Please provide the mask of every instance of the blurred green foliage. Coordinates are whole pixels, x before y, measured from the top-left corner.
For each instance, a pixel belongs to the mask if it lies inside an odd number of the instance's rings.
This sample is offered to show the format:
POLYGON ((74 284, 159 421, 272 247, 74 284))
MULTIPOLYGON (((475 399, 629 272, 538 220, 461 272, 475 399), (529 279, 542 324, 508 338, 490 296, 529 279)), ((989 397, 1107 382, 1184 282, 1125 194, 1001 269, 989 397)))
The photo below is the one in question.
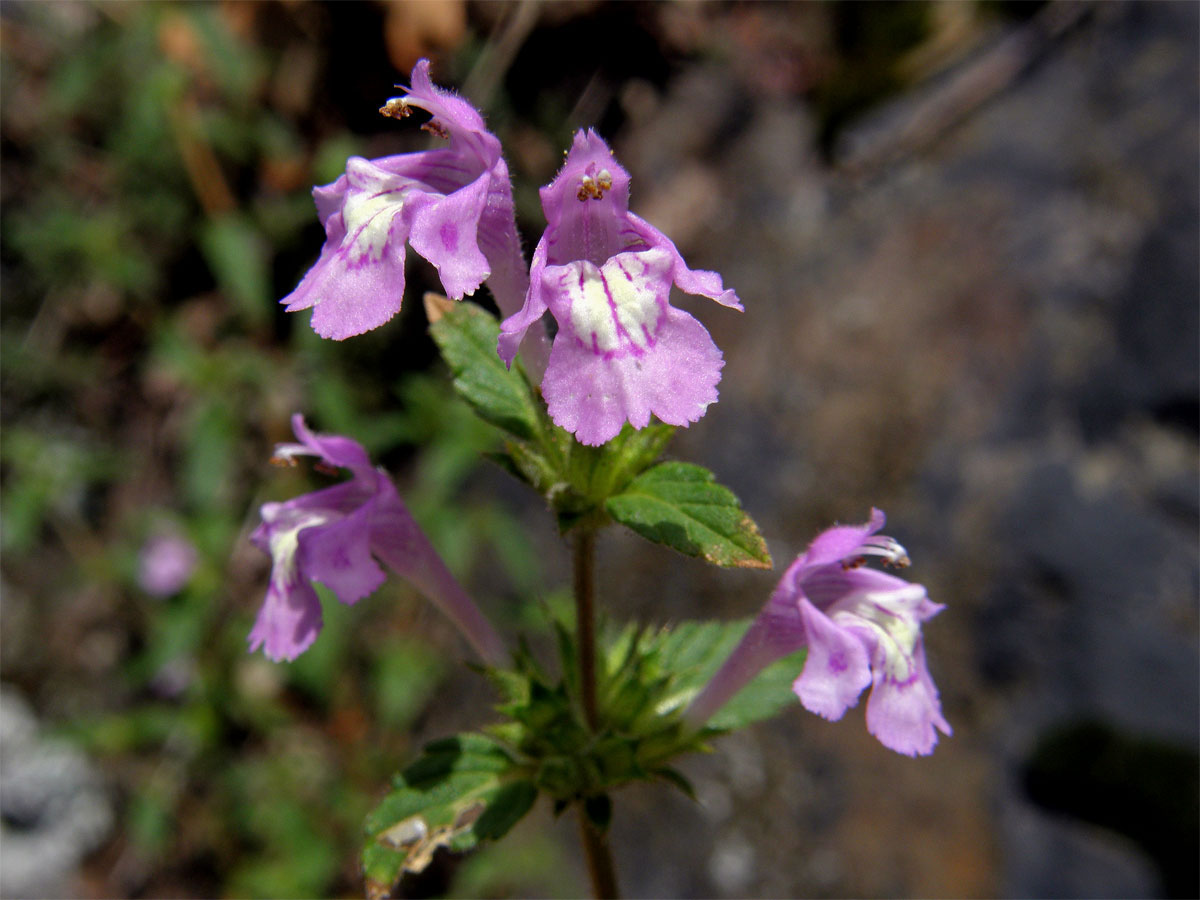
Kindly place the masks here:
MULTIPOLYGON (((431 612, 406 586, 392 583, 351 609, 325 596, 326 626, 318 643, 291 666, 247 655, 245 637, 264 592, 268 563, 246 540, 260 502, 314 489, 322 476, 267 468, 272 442, 289 439, 287 416, 300 409, 318 429, 351 434, 403 473, 410 505, 454 570, 469 580, 483 559, 499 599, 543 591, 533 548, 504 506, 474 486, 496 436, 455 400, 443 373, 424 374, 431 352, 393 365, 398 324, 353 348, 319 341, 302 317, 284 317, 276 306, 315 256, 321 240, 307 186, 333 179, 362 142, 338 122, 314 124, 312 104, 278 103, 271 74, 294 47, 264 37, 285 9, 260 7, 257 31, 246 32, 245 14, 218 5, 29 3, 6 6, 2 82, 4 115, 2 384, 5 425, 0 453, 4 565, 4 679, 26 691, 55 727, 98 757, 115 787, 121 826, 91 873, 97 894, 295 897, 359 893, 357 855, 363 818, 390 776, 412 752, 408 739, 437 697, 465 693, 449 664, 467 653, 449 629, 429 635, 431 612), (182 591, 160 600, 138 585, 139 552, 148 536, 180 534, 198 549, 198 564, 182 591), (92 654, 99 635, 115 650, 92 654)), ((468 894, 494 883, 530 884, 495 858, 471 866, 468 894)), ((564 862, 535 835, 526 846, 561 869, 564 862)))

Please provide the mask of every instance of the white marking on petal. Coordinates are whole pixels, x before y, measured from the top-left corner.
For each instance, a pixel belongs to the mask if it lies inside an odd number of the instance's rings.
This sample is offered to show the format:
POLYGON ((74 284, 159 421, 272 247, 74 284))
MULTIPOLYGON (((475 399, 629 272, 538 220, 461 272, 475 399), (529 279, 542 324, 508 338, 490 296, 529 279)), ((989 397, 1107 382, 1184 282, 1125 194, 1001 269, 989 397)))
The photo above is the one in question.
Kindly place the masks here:
POLYGON ((394 217, 402 211, 404 198, 407 192, 404 187, 375 194, 349 192, 342 210, 348 237, 342 246, 349 252, 349 262, 356 264, 380 261, 383 257, 394 217))
POLYGON ((882 656, 887 679, 893 682, 904 683, 912 678, 915 668, 914 656, 916 644, 920 637, 920 623, 916 614, 917 609, 927 595, 922 585, 911 585, 891 591, 867 591, 851 595, 836 603, 837 611, 830 617, 840 625, 868 629, 878 637, 877 652, 882 656))
POLYGON ((652 250, 639 253, 622 253, 609 259, 601 268, 585 260, 565 267, 559 284, 569 297, 571 327, 581 341, 601 355, 631 349, 640 354, 652 346, 670 285, 671 258, 665 251, 652 250))
POLYGON ((262 507, 262 517, 270 529, 268 541, 272 560, 272 580, 282 588, 296 584, 299 572, 297 562, 298 541, 300 532, 307 528, 323 524, 335 517, 331 513, 312 510, 287 509, 285 504, 268 503, 262 507))
POLYGON ((354 157, 348 161, 346 173, 348 184, 341 211, 346 234, 340 249, 350 265, 358 265, 381 261, 390 238, 394 219, 402 212, 409 193, 417 185, 410 179, 387 172, 367 160, 354 157))

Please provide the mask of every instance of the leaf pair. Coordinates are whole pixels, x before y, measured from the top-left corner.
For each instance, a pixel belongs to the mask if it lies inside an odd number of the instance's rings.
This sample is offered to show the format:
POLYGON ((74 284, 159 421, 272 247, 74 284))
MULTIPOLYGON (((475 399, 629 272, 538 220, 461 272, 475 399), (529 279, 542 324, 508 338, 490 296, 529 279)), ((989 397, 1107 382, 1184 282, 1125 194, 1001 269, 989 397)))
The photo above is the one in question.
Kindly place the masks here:
POLYGON ((675 429, 659 422, 637 431, 628 425, 611 442, 598 448, 584 446, 550 421, 540 396, 528 380, 518 360, 510 371, 495 353, 499 327, 494 317, 471 302, 455 303, 431 294, 425 296, 431 333, 451 371, 455 389, 480 417, 502 431, 505 450, 492 458, 540 492, 556 512, 562 531, 581 524, 594 528, 612 519, 650 540, 722 567, 771 568, 770 555, 757 527, 730 490, 716 482, 714 475, 703 467, 686 463, 657 461, 675 429))

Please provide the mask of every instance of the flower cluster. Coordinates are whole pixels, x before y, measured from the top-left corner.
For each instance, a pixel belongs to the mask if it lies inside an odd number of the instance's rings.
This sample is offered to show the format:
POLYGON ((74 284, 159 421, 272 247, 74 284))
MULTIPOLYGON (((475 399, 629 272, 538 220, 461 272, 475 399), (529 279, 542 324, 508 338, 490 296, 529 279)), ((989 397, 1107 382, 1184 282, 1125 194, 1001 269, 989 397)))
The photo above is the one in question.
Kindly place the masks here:
POLYGON ((945 608, 929 600, 925 588, 864 564, 872 556, 895 568, 909 565, 906 551, 895 539, 877 534, 886 521, 883 512, 873 509, 870 520, 862 526, 837 526, 824 531, 791 566, 732 654, 688 709, 687 717, 701 726, 770 662, 807 647, 806 663, 792 688, 808 710, 831 720, 838 720, 868 686, 872 688, 866 711, 867 729, 889 748, 908 755, 929 754, 937 742, 937 730, 949 736, 952 730, 942 715, 938 693, 926 666, 920 624, 945 608))
POLYGON ((702 324, 668 302, 672 285, 741 311, 741 303, 716 272, 689 269, 671 239, 628 210, 630 179, 599 135, 578 131, 561 172, 540 194, 548 225, 526 271, 516 230, 510 180, 498 139, 487 130, 481 115, 467 101, 431 84, 426 59, 415 66, 408 95, 390 100, 380 112, 403 119, 418 107, 434 115, 426 128, 450 141, 447 147, 371 160, 351 157, 344 175, 313 193, 327 237, 318 261, 284 302, 289 312, 313 308, 312 326, 321 336, 340 340, 383 325, 401 308, 406 242, 436 267, 447 295, 458 300, 486 281, 505 317, 497 352, 510 365, 520 348, 532 373, 539 379, 551 418, 584 444, 600 445, 614 437, 626 422, 642 429, 653 415, 670 424, 685 426, 698 420, 716 399, 723 357, 702 324), (559 329, 547 362, 542 317, 549 310, 559 329))

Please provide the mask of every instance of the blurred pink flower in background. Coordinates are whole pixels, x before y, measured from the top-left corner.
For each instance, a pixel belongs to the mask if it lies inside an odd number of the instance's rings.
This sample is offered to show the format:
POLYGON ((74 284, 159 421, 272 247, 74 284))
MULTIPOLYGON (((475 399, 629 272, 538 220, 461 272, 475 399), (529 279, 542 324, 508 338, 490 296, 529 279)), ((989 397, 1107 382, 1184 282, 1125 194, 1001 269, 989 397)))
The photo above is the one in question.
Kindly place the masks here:
POLYGON ((176 594, 184 588, 194 572, 198 559, 196 548, 189 540, 176 534, 159 534, 148 539, 141 549, 138 572, 138 583, 147 593, 159 597, 166 597, 176 594))

